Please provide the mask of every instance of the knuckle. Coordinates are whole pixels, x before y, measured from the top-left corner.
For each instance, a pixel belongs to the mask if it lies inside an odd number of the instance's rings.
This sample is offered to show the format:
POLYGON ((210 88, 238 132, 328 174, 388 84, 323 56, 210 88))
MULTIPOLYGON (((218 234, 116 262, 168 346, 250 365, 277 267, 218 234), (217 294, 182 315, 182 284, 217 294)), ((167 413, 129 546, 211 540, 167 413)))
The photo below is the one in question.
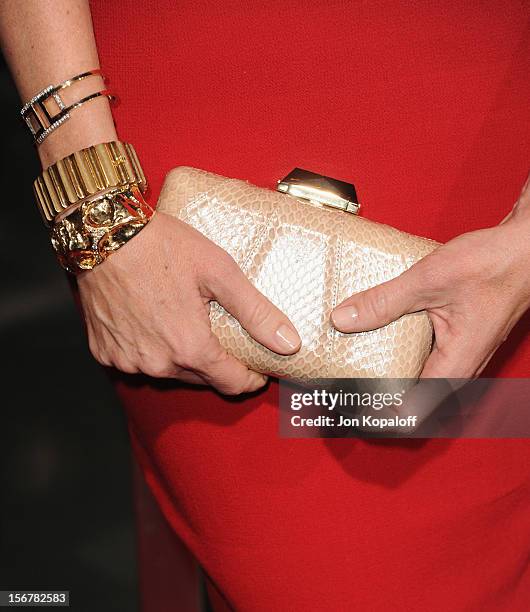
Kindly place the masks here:
POLYGON ((380 288, 376 288, 372 290, 370 297, 368 301, 368 307, 370 312, 377 320, 382 319, 386 319, 388 315, 388 299, 386 293, 386 291, 380 288))
POLYGON ((158 362, 150 363, 142 368, 142 371, 147 375, 153 378, 172 378, 175 373, 175 368, 173 364, 168 361, 162 361, 158 362))
POLYGON ((178 351, 174 356, 173 361, 181 368, 185 370, 193 370, 197 369, 200 364, 206 357, 205 355, 201 355, 201 352, 196 348, 189 347, 189 348, 182 350, 178 351))
POLYGON ((248 391, 248 386, 244 384, 240 383, 236 383, 232 388, 230 394, 235 396, 240 395, 248 391))
POLYGON ((94 359, 103 365, 101 359, 103 355, 103 351, 100 348, 95 338, 92 334, 88 334, 88 347, 90 352, 94 359))
POLYGON ((436 289, 444 285, 445 280, 441 272, 447 268, 441 268, 433 264, 434 259, 434 255, 430 255, 416 263, 416 264, 406 272, 410 275, 415 274, 417 285, 425 291, 431 289, 436 289))
POLYGON ((225 394, 234 396, 243 394, 248 390, 248 386, 245 381, 237 379, 239 380, 234 380, 226 382, 222 387, 222 392, 225 394))
POLYGON ((234 258, 227 252, 219 247, 213 252, 213 256, 207 269, 207 274, 213 279, 217 280, 221 277, 232 276, 238 273, 240 269, 234 258))
POLYGON ((95 354, 96 355, 98 347, 96 340, 93 334, 89 331, 87 339, 88 341, 88 346, 91 353, 95 358, 95 354))
POLYGON ((235 260, 232 255, 220 248, 218 255, 218 261, 221 267, 225 270, 229 272, 237 272, 240 268, 235 260))
POLYGON ((194 370, 203 371, 208 368, 211 364, 219 360, 220 347, 212 334, 208 329, 208 336, 199 338, 195 337, 193 342, 189 342, 186 346, 181 346, 178 350, 174 352, 173 361, 181 368, 187 370, 194 370))
POLYGON ((125 357, 117 350, 113 350, 115 351, 110 350, 108 356, 108 365, 117 369, 121 371, 122 366, 125 366, 127 361, 125 357))
POLYGON ((110 356, 105 352, 97 348, 91 350, 92 354, 95 359, 100 365, 108 367, 113 365, 110 356))
POLYGON ((272 310, 269 304, 263 299, 256 299, 252 305, 250 309, 249 319, 249 323, 252 327, 259 328, 265 326, 271 320, 272 310))
POLYGON ((150 366, 145 366, 140 369, 146 375, 152 378, 166 378, 170 377, 169 370, 161 366, 157 366, 149 365, 150 366))
POLYGON ((131 362, 125 359, 115 359, 113 364, 115 368, 124 373, 133 374, 139 370, 131 362))

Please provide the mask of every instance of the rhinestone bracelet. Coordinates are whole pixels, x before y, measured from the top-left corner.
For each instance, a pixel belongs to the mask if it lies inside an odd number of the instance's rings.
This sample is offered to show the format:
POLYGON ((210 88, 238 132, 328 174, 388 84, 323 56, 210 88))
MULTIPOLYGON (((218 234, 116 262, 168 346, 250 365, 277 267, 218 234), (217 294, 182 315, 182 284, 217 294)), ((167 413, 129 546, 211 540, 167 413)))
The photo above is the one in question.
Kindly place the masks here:
POLYGON ((49 85, 36 95, 24 105, 20 112, 32 135, 36 145, 40 145, 50 134, 70 118, 70 112, 87 102, 104 95, 112 102, 115 98, 108 89, 99 90, 84 97, 67 106, 61 97, 60 91, 78 82, 93 76, 101 76, 105 80, 100 69, 95 69, 77 75, 57 85, 49 85), (50 108, 54 103, 56 107, 56 113, 50 108))

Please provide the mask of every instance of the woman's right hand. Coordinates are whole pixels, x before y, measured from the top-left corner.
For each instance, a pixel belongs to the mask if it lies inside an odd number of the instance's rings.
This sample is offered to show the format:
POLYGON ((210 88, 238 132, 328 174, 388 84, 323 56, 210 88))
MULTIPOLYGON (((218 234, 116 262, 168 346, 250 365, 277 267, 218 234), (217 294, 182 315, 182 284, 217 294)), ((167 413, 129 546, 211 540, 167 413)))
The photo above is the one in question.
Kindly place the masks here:
POLYGON ((78 276, 78 284, 87 326, 90 350, 100 363, 128 373, 140 372, 154 377, 178 379, 187 383, 211 385, 223 394, 238 394, 256 390, 266 383, 267 377, 249 369, 224 350, 210 329, 209 302, 215 300, 234 316, 254 339, 275 352, 286 355, 296 353, 302 343, 290 320, 251 284, 233 259, 225 252, 192 227, 164 213, 156 213, 145 229, 100 265, 78 276))

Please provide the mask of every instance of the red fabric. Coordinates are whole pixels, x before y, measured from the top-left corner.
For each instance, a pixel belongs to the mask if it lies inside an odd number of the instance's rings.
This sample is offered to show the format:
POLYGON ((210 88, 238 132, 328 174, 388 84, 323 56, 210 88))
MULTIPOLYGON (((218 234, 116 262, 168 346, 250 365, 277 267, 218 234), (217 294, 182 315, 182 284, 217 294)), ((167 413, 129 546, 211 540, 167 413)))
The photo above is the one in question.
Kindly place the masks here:
MULTIPOLYGON (((367 217, 440 240, 498 222, 511 209, 529 169, 530 36, 528 6, 524 1, 363 2, 302 0, 191 2, 123 0, 93 3, 94 23, 103 67, 123 101, 115 112, 120 136, 135 144, 152 184, 151 202, 156 201, 165 172, 177 165, 190 165, 271 187, 295 165, 355 182, 367 217)), ((209 391, 124 377, 116 384, 129 416, 136 451, 165 516, 196 556, 228 604, 242 611, 368 610, 373 611, 528 610, 530 599, 530 473, 530 443, 523 440, 445 440, 411 441, 285 440, 277 437, 277 385, 245 401, 223 399, 209 391)), ((530 319, 525 317, 487 371, 495 376, 529 376, 530 342, 523 339, 530 319)))
POLYGON ((171 528, 163 516, 150 491, 136 462, 133 460, 133 476, 135 511, 137 526, 136 535, 138 551, 138 572, 141 610, 152 612, 167 612, 169 601, 175 610, 186 612, 202 612, 198 598, 200 592, 198 567, 190 552, 174 534, 171 528))

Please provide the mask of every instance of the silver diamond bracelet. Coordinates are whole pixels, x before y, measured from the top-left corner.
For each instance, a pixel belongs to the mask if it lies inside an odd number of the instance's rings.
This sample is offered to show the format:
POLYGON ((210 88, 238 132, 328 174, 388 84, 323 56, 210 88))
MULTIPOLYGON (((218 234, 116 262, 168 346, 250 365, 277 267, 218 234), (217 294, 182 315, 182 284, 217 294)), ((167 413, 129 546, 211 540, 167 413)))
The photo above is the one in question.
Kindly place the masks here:
POLYGON ((37 94, 23 106, 20 112, 32 135, 35 144, 39 145, 55 130, 70 118, 70 112, 87 102, 104 95, 111 101, 115 99, 108 89, 97 91, 67 106, 64 102, 59 92, 77 82, 93 76, 101 76, 105 80, 99 68, 79 74, 57 85, 50 85, 37 94), (51 108, 55 104, 55 109, 51 108))

